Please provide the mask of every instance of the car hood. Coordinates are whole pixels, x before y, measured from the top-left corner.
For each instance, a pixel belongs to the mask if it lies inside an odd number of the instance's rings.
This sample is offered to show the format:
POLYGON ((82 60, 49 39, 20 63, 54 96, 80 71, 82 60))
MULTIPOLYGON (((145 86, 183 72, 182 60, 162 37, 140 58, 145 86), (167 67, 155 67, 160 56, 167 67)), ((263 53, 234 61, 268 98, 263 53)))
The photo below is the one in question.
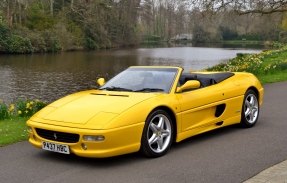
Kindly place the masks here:
POLYGON ((96 90, 90 91, 77 93, 63 98, 49 105, 40 111, 35 115, 35 118, 40 118, 45 121, 49 121, 49 123, 59 122, 63 123, 84 124, 89 121, 93 121, 93 125, 102 126, 107 123, 115 117, 136 104, 155 96, 155 94, 151 93, 141 93, 121 92, 117 92, 101 91, 96 90))

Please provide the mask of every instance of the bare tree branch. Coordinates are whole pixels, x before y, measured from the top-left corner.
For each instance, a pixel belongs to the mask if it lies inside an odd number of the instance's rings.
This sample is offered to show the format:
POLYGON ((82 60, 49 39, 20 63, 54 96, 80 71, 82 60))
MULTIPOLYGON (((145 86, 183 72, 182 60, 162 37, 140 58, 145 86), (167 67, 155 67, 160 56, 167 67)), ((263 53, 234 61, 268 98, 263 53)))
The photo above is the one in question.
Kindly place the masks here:
POLYGON ((199 7, 201 10, 205 11, 209 10, 210 11, 220 12, 232 9, 240 15, 253 13, 254 14, 269 14, 279 12, 287 12, 287 1, 285 0, 191 0, 189 5, 192 7, 195 6, 199 7))

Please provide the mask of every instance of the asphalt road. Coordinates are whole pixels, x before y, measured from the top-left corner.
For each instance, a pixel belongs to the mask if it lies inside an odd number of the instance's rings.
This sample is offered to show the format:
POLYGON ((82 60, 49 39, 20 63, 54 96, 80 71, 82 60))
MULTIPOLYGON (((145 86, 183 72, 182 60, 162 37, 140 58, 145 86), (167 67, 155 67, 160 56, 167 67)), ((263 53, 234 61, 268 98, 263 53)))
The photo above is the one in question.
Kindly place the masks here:
POLYGON ((260 117, 255 127, 247 129, 242 129, 236 126, 232 126, 217 130, 194 137, 188 139, 180 143, 173 145, 169 152, 163 157, 155 159, 149 159, 142 157, 136 153, 107 159, 91 159, 49 152, 39 149, 33 147, 26 141, 7 146, 0 147, 0 182, 7 183, 16 183, 20 182, 35 183, 73 182, 78 183, 82 182, 119 183, 139 183, 168 182, 172 183, 177 182, 194 182, 231 183, 242 182, 263 170, 286 159, 287 157, 287 82, 282 82, 278 83, 264 85, 265 91, 264 103, 260 113, 260 117))

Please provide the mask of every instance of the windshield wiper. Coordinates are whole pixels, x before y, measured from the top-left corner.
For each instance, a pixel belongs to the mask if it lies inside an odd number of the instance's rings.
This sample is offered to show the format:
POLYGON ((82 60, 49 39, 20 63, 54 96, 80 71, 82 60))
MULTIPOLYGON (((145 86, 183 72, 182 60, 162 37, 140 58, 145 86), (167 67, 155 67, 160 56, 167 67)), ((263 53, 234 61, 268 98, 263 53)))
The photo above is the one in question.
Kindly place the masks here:
POLYGON ((112 86, 110 87, 100 88, 99 90, 116 91, 133 91, 133 90, 125 88, 112 86))
POLYGON ((136 92, 152 92, 165 91, 163 89, 157 88, 142 88, 144 89, 136 90, 134 91, 136 92))

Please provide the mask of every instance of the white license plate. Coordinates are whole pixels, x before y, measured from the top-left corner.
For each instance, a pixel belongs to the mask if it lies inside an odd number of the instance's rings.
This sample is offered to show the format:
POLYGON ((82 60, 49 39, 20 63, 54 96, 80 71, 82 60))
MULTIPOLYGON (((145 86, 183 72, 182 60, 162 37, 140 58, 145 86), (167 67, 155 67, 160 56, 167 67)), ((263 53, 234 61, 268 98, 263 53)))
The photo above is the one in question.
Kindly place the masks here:
POLYGON ((68 145, 59 144, 48 142, 42 141, 42 149, 55 152, 67 154, 70 154, 69 147, 68 145))

